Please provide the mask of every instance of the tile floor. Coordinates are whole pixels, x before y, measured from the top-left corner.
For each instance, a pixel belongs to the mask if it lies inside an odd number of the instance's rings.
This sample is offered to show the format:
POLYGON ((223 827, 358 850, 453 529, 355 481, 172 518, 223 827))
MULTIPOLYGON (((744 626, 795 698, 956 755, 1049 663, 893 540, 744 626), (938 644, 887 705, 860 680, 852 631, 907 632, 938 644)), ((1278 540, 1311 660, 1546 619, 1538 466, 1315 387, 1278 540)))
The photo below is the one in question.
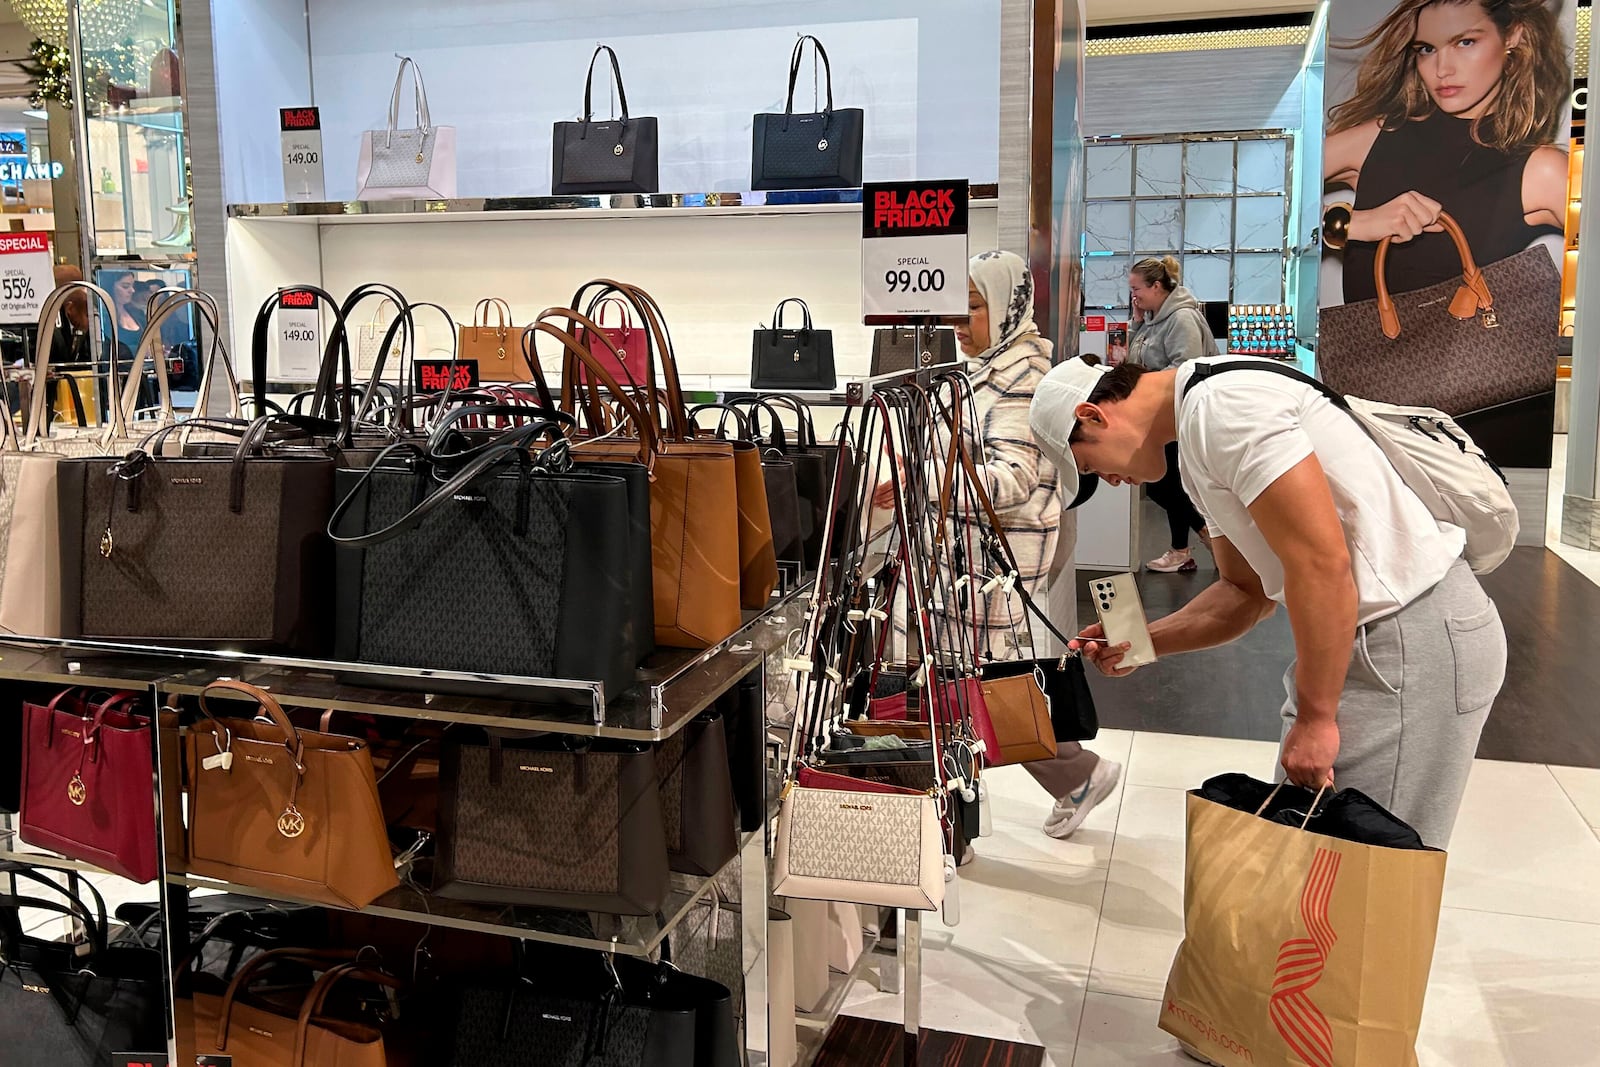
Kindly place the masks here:
MULTIPOLYGON (((1019 767, 990 772, 996 802, 994 835, 977 843, 977 859, 961 873, 962 924, 950 930, 934 915, 924 924, 923 1020, 932 1027, 1043 1045, 1053 1067, 1193 1067, 1155 1023, 1167 969, 1183 933, 1184 789, 1225 770, 1269 776, 1276 751, 1270 743, 1106 730, 1091 747, 1124 765, 1123 782, 1070 842, 1052 842, 1038 830, 1050 803, 1019 767)), ((1452 847, 1434 964, 1418 1051, 1422 1067, 1548 1067, 1600 1063, 1600 776, 1600 770, 1479 761, 1474 769, 1452 847)), ((898 1021, 902 1001, 862 980, 851 993, 847 1013, 898 1021)))

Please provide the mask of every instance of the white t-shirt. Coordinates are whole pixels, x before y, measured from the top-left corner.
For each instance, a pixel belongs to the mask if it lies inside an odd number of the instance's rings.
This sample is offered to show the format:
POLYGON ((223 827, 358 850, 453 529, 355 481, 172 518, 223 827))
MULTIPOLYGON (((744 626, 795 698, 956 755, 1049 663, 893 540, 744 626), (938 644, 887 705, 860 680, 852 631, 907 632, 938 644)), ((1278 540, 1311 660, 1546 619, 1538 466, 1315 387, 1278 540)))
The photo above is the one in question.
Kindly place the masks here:
POLYGON ((1212 534, 1225 536, 1259 575, 1268 598, 1284 603, 1284 569, 1247 510, 1263 492, 1298 463, 1315 453, 1326 475, 1345 531, 1359 603, 1358 623, 1365 623, 1400 610, 1436 585, 1465 548, 1465 534, 1459 527, 1435 520, 1356 421, 1308 386, 1277 374, 1230 371, 1197 386, 1185 399, 1184 392, 1196 365, 1247 361, 1243 356, 1198 359, 1178 367, 1176 412, 1180 465, 1185 490, 1207 520, 1212 534))

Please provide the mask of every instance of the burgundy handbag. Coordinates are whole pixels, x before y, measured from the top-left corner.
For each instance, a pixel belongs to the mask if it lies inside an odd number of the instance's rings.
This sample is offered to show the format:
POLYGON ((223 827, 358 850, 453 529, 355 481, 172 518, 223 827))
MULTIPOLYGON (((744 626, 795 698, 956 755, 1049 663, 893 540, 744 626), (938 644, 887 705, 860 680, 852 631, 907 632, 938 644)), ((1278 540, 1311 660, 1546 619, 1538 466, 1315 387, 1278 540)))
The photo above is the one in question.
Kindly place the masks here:
MULTIPOLYGON (((645 384, 649 375, 648 348, 648 334, 644 327, 634 325, 629 318, 629 302, 617 297, 601 299, 593 310, 592 316, 601 333, 622 356, 620 360, 604 343, 596 345, 590 337, 587 328, 579 326, 577 337, 619 382, 637 386, 645 384), (605 318, 606 309, 611 306, 619 306, 622 322, 617 325, 608 325, 605 318)), ((579 366, 580 381, 588 385, 592 379, 587 368, 579 366)))
POLYGON ((150 718, 134 713, 141 694, 129 692, 111 693, 97 703, 77 688, 59 693, 47 706, 24 703, 26 740, 23 746, 20 833, 23 841, 99 867, 139 883, 154 881, 158 873, 150 718))

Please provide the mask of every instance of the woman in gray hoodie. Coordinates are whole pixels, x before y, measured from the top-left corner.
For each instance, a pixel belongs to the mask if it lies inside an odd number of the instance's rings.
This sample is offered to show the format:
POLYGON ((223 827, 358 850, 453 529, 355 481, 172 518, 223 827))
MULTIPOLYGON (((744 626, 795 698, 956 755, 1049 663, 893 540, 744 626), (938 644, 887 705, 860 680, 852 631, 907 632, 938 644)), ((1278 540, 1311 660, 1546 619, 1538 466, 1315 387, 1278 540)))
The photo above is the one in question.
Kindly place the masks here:
MULTIPOLYGON (((1218 351, 1199 301, 1180 282, 1180 264, 1171 256, 1162 259, 1148 258, 1136 263, 1130 274, 1132 325, 1129 359, 1153 371, 1165 369, 1199 356, 1216 355, 1218 351)), ((1205 522, 1182 488, 1176 444, 1167 446, 1167 476, 1148 486, 1149 497, 1167 513, 1171 538, 1171 550, 1146 564, 1148 570, 1166 573, 1195 571, 1198 566, 1188 545, 1191 530, 1205 538, 1205 522)))

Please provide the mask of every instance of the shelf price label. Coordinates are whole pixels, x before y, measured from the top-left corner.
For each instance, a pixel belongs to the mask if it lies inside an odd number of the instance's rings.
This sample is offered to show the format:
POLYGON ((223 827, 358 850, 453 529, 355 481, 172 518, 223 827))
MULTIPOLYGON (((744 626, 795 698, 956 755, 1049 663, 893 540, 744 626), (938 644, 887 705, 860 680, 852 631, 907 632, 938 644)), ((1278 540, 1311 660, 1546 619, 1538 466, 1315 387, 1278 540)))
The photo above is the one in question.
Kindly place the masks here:
POLYGON ((280 108, 280 123, 285 202, 317 202, 326 200, 319 109, 315 107, 280 108))
POLYGON ((55 287, 52 262, 48 235, 40 231, 0 235, 0 323, 37 323, 45 299, 55 287))
POLYGON ((966 317, 967 311, 968 216, 968 182, 963 180, 869 183, 863 186, 862 245, 862 317, 868 325, 911 324, 930 317, 966 317))
POLYGON ((320 322, 319 299, 315 293, 301 290, 289 290, 282 294, 277 315, 278 345, 278 364, 277 377, 283 380, 300 382, 315 380, 320 372, 322 356, 320 337, 320 322))

